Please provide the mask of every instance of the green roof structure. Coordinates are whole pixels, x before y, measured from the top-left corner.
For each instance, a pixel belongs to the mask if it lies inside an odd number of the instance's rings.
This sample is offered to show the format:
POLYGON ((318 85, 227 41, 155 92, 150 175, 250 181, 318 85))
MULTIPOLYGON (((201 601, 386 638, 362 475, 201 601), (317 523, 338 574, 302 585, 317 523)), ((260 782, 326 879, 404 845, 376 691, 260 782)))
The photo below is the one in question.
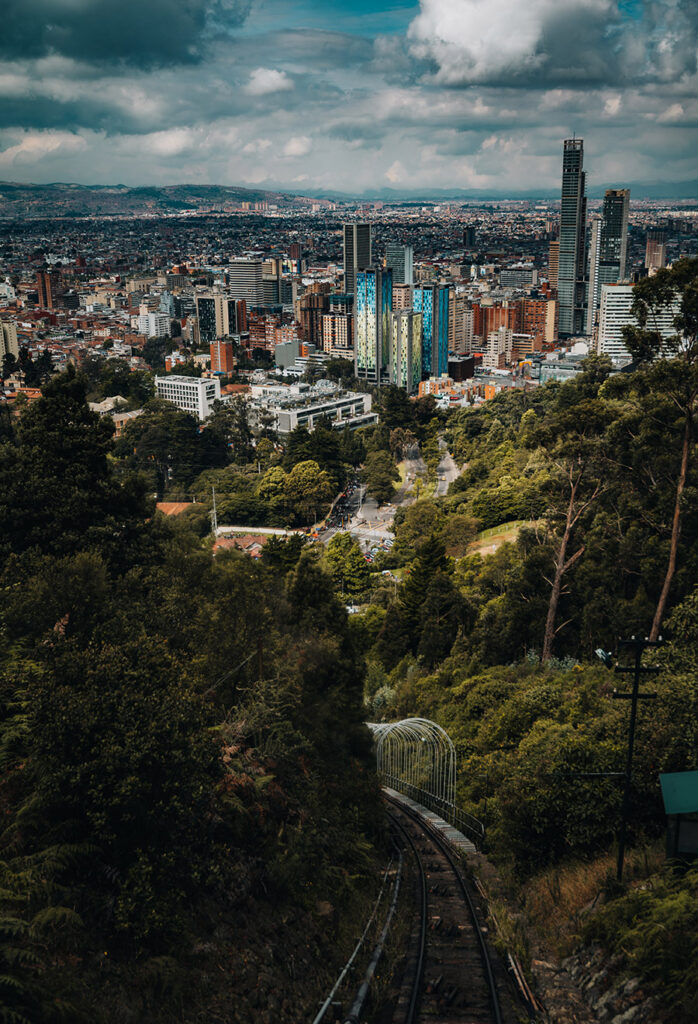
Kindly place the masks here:
POLYGON ((659 774, 664 805, 667 815, 691 814, 698 812, 698 771, 659 774))

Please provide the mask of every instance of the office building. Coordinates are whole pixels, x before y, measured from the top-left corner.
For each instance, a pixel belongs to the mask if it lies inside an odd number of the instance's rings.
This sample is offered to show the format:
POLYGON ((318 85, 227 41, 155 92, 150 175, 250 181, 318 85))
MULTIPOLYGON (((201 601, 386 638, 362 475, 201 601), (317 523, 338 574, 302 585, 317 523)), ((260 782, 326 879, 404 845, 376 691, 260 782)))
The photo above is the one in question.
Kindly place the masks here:
POLYGON ((503 288, 508 288, 529 289, 538 283, 538 273, 535 267, 528 265, 519 264, 500 270, 500 283, 503 288))
POLYGON ((301 325, 300 336, 307 343, 313 344, 318 348, 322 347, 323 331, 322 325, 323 317, 330 309, 329 295, 324 292, 310 292, 303 295, 299 301, 299 320, 301 325))
POLYGON ((226 274, 229 294, 232 298, 245 300, 248 309, 252 306, 262 306, 266 303, 263 264, 262 260, 244 259, 233 259, 227 269, 226 274))
POLYGON ((647 233, 645 260, 645 267, 650 271, 654 271, 666 267, 666 234, 664 231, 654 230, 647 233))
POLYGON ((1 363, 6 355, 11 355, 18 359, 19 354, 19 350, 16 321, 4 320, 0 322, 0 372, 2 369, 1 363))
POLYGON ((235 369, 234 344, 229 340, 217 339, 210 344, 210 369, 214 372, 219 372, 225 374, 233 373, 235 369))
POLYGON ((559 262, 560 243, 558 237, 550 241, 549 249, 548 272, 548 280, 551 287, 556 290, 558 286, 559 262))
POLYGON ((556 336, 556 303, 555 299, 533 298, 526 297, 518 300, 518 315, 516 321, 516 330, 523 334, 531 335, 535 341, 534 350, 540 351, 544 343, 549 344, 554 343, 556 336))
POLYGON ((393 279, 393 288, 397 285, 413 285, 413 247, 394 243, 388 243, 386 249, 385 266, 392 271, 393 279))
POLYGON ((389 349, 390 315, 392 307, 392 274, 389 270, 369 269, 357 271, 354 327, 355 333, 355 372, 357 377, 378 384, 389 381, 389 368, 390 354, 389 349))
POLYGON ((449 297, 448 326, 448 352, 464 355, 471 353, 473 340, 473 312, 466 296, 457 294, 452 288, 449 297))
MULTIPOLYGON (((637 322, 631 313, 633 298, 633 287, 628 284, 602 285, 600 303, 597 348, 598 352, 610 356, 614 363, 622 365, 631 361, 631 356, 626 347, 622 329, 627 326, 637 326, 637 322)), ((680 310, 679 302, 669 306, 663 307, 648 321, 647 328, 658 332, 664 339, 677 335, 674 321, 680 310)))
POLYGON ((465 249, 474 249, 477 243, 477 234, 475 226, 468 226, 463 229, 463 245, 465 249))
POLYGON ((422 371, 424 376, 440 376, 448 371, 448 332, 449 310, 449 286, 435 284, 415 287, 413 291, 413 309, 422 313, 423 332, 422 341, 422 371))
POLYGON ((344 293, 355 293, 356 289, 358 272, 372 266, 371 224, 366 223, 343 224, 344 266, 344 293))
POLYGON ((402 309, 391 313, 391 341, 390 374, 392 383, 412 394, 417 394, 422 376, 422 314, 413 310, 402 309))
POLYGON ((173 375, 164 377, 155 376, 155 383, 157 396, 172 403, 181 410, 191 414, 200 421, 204 420, 211 414, 213 402, 221 398, 220 382, 218 378, 197 378, 185 376, 173 375))
POLYGON ((322 349, 332 357, 348 358, 353 359, 354 355, 353 348, 353 315, 344 313, 329 313, 322 316, 322 349))
POLYGON ((559 331, 561 338, 583 334, 586 326, 585 285, 586 212, 585 175, 583 168, 583 140, 579 139, 564 140, 560 219, 558 281, 557 285, 559 306, 559 331))
POLYGON ((505 327, 501 327, 489 333, 482 363, 483 367, 494 369, 502 369, 511 362, 514 332, 510 329, 505 327))
POLYGON ((36 280, 39 306, 45 309, 54 309, 58 303, 58 299, 62 293, 61 277, 59 271, 55 270, 38 272, 36 280))
POLYGON ((595 326, 600 298, 600 289, 605 284, 615 284, 625 279, 626 270, 628 222, 630 189, 610 189, 605 192, 602 214, 601 218, 592 222, 589 255, 589 267, 587 297, 586 333, 592 335, 595 326))
POLYGON ((393 301, 392 305, 393 311, 412 308, 412 286, 408 284, 397 284, 393 283, 393 301))
POLYGON ((338 430, 353 429, 378 423, 378 415, 372 411, 372 395, 347 391, 323 381, 313 386, 306 383, 300 383, 290 386, 253 386, 250 404, 250 418, 254 429, 270 416, 273 420, 273 427, 280 435, 287 435, 299 426, 304 426, 311 432, 319 421, 329 420, 333 428, 338 430))
POLYGON ((170 337, 171 325, 170 317, 165 313, 156 311, 139 314, 138 318, 137 327, 138 333, 143 335, 148 338, 153 337, 170 337))
POLYGON ((247 330, 247 309, 245 300, 231 298, 228 294, 220 292, 196 295, 196 310, 199 328, 200 339, 202 344, 210 344, 218 338, 223 338, 234 334, 238 334, 247 330))

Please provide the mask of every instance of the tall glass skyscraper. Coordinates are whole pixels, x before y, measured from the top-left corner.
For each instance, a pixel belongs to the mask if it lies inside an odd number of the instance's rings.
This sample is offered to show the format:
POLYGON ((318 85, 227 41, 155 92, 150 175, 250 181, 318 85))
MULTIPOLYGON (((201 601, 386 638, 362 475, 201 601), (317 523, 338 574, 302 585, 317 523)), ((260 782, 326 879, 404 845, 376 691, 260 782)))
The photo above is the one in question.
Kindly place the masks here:
POLYGON ((438 376, 448 372, 448 331, 449 309, 449 286, 429 285, 413 288, 413 309, 422 313, 422 372, 424 376, 438 376))
POLYGON ((604 284, 615 284, 624 280, 626 271, 629 203, 630 189, 608 189, 605 193, 601 219, 592 223, 589 259, 588 294, 586 329, 587 334, 592 334, 594 327, 600 302, 601 288, 604 284))
POLYGON ((378 384, 389 381, 390 355, 390 317, 392 306, 392 273, 388 270, 369 268, 356 273, 355 312, 355 373, 357 377, 378 384))
POLYGON ((402 284, 413 285, 413 247, 389 242, 386 246, 386 257, 385 264, 387 269, 391 269, 393 274, 393 284, 402 284))
POLYGON ((354 293, 356 289, 357 272, 369 267, 372 263, 371 244, 371 225, 367 223, 348 223, 343 225, 344 261, 344 293, 354 293))
POLYGON ((586 204, 585 187, 585 173, 583 169, 583 139, 568 139, 564 140, 560 220, 558 281, 559 327, 559 336, 566 337, 584 333, 586 322, 585 291, 586 204))

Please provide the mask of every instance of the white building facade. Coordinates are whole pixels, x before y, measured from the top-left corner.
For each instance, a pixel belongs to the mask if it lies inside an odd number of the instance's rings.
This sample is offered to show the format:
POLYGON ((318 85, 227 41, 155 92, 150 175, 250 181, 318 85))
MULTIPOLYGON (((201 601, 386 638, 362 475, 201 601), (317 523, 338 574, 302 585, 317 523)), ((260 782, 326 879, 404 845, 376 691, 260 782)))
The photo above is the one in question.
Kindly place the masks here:
POLYGON ((182 411, 189 413, 201 421, 205 420, 211 413, 214 402, 221 399, 220 382, 218 378, 199 378, 175 375, 161 377, 155 377, 157 396, 174 404, 182 411))
MULTIPOLYGON (((622 329, 627 326, 638 326, 631 312, 633 297, 633 289, 632 285, 616 284, 608 284, 601 287, 597 352, 610 356, 614 363, 621 365, 630 362, 632 358, 625 345, 622 329)), ((680 311, 678 303, 661 308, 647 325, 648 329, 657 331, 663 338, 668 338, 676 335, 674 320, 680 311)))

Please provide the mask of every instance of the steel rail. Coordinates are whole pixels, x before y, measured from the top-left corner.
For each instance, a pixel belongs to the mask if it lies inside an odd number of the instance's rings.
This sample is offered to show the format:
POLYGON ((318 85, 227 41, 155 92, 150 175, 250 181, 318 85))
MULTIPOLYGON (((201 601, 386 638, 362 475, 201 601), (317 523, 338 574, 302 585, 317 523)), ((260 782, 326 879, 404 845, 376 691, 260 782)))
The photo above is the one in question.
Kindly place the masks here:
POLYGON ((454 873, 464 900, 467 906, 475 934, 488 987, 493 1016, 494 1024, 502 1024, 502 1018, 497 987, 487 946, 483 936, 475 907, 460 870, 455 860, 448 843, 426 820, 406 806, 384 794, 384 799, 395 806, 403 813, 421 826, 444 855, 454 873))
POLYGON ((428 912, 428 900, 425 870, 421 856, 413 840, 404 827, 393 814, 387 811, 390 821, 397 827, 412 850, 418 870, 419 876, 420 902, 420 929, 417 962, 405 1024, 416 1024, 423 981, 424 967, 426 955, 427 922, 428 912))

